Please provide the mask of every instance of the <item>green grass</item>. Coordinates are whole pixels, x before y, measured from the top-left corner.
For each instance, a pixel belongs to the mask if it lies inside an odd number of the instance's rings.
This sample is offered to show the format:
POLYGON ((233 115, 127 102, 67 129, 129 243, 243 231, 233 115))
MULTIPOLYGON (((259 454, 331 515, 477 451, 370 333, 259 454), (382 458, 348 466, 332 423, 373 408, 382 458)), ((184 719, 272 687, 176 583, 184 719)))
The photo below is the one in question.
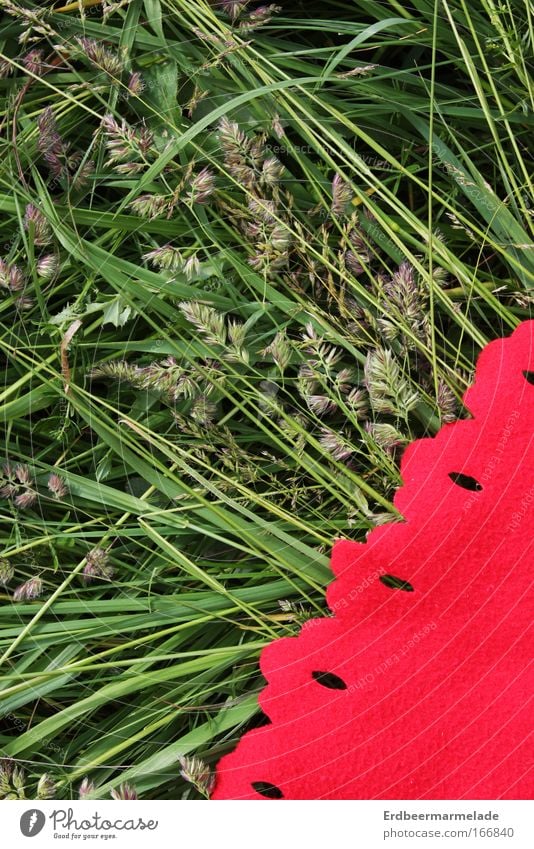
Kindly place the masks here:
POLYGON ((398 519, 393 502, 403 446, 462 414, 460 401, 481 346, 531 315, 534 272, 529 141, 534 92, 527 62, 533 47, 533 20, 525 0, 377 2, 287 3, 260 26, 247 29, 215 3, 149 0, 102 4, 41 4, 0 0, 0 88, 2 101, 0 323, 4 385, 0 396, 5 464, 2 498, 0 748, 8 762, 0 773, 0 793, 8 798, 50 795, 49 775, 58 798, 75 798, 85 776, 98 799, 129 782, 142 798, 195 798, 207 785, 199 763, 186 764, 198 781, 184 780, 179 758, 196 756, 212 767, 257 717, 258 654, 268 640, 297 632, 305 617, 324 614, 330 545, 338 535, 362 540, 373 525, 398 519))

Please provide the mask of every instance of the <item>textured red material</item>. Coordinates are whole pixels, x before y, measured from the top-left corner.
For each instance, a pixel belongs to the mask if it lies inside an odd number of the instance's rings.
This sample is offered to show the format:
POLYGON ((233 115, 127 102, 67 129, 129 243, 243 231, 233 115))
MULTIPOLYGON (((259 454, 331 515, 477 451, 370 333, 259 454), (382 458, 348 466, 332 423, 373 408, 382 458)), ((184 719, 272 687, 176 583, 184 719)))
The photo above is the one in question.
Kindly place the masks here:
POLYGON ((272 723, 245 734, 235 751, 220 760, 213 799, 498 799, 529 798, 532 788, 529 697, 533 691, 531 624, 532 608, 527 599, 531 574, 534 502, 534 321, 525 322, 508 338, 491 342, 479 356, 475 382, 463 399, 473 418, 444 426, 435 437, 417 441, 407 448, 400 465, 404 483, 394 500, 405 521, 375 528, 364 544, 341 540, 334 545, 331 565, 337 579, 328 587, 327 600, 334 617, 307 621, 298 637, 279 639, 263 649, 260 664, 268 683, 258 701, 272 723), (403 588, 392 588, 385 574, 401 580, 403 588))

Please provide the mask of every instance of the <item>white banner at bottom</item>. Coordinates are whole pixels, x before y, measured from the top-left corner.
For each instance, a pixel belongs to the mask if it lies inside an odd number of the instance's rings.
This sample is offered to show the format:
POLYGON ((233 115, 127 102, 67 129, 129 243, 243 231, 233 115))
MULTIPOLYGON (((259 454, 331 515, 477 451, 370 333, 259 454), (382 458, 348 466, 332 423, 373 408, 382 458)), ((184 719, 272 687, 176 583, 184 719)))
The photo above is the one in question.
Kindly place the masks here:
POLYGON ((247 801, 243 802, 163 801, 105 801, 46 801, 32 802, 6 801, 1 805, 2 847, 31 847, 35 849, 77 845, 108 846, 124 849, 141 846, 145 849, 260 849, 326 849, 337 845, 345 849, 420 847, 427 849, 462 849, 467 846, 493 849, 531 849, 534 845, 532 803, 524 801, 416 801, 247 801))

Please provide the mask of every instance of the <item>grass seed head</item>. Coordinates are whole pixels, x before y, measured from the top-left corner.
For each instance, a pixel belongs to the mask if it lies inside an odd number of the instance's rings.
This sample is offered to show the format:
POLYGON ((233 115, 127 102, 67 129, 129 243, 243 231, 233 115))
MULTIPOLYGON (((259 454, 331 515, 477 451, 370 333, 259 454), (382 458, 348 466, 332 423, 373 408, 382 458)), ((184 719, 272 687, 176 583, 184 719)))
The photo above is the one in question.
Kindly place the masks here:
POLYGON ((25 211, 24 224, 27 231, 33 228, 34 240, 35 244, 41 246, 49 244, 52 239, 52 231, 50 225, 42 212, 34 204, 28 204, 25 211))
POLYGON ((65 481, 61 477, 54 473, 50 475, 47 484, 48 488, 56 500, 60 500, 66 496, 68 492, 68 487, 65 481))
POLYGON ((54 798, 56 793, 56 784, 49 774, 45 773, 39 779, 37 787, 37 799, 41 800, 45 800, 54 798))
POLYGON ((128 783, 121 783, 119 787, 110 791, 111 798, 115 800, 137 800, 138 796, 137 789, 132 785, 128 783))
POLYGON ((94 547, 86 556, 86 564, 83 571, 84 582, 87 584, 96 579, 102 579, 110 582, 114 573, 113 567, 109 562, 109 555, 107 551, 99 547, 94 547))
POLYGON ((0 558, 0 583, 4 586, 10 583, 13 578, 14 574, 14 567, 8 559, 4 558, 0 558))
POLYGON ((94 782, 87 777, 85 777, 82 781, 78 789, 78 795, 80 799, 84 799, 90 796, 94 793, 96 788, 94 782))
POLYGON ((33 600, 39 597, 43 591, 43 584, 41 579, 37 575, 16 588, 13 594, 13 600, 19 602, 17 601, 33 600))
POLYGON ((60 265, 58 256, 54 254, 46 254, 38 259, 36 267, 37 275, 42 279, 49 280, 54 278, 58 272, 60 265))
POLYGON ((123 62, 116 53, 105 47, 98 41, 84 37, 77 37, 76 40, 84 56, 96 67, 104 71, 112 77, 120 77, 124 68, 123 62))

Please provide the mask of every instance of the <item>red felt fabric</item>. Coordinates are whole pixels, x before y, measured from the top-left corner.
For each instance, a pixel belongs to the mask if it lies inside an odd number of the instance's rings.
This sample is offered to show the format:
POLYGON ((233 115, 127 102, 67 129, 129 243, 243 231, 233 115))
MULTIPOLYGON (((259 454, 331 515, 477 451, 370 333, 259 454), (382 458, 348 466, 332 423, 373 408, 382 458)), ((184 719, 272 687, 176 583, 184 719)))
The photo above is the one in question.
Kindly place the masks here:
POLYGON ((394 500, 405 521, 375 528, 364 544, 341 540, 333 548, 332 569, 336 577, 326 595, 333 617, 307 621, 298 637, 276 640, 263 651, 260 664, 268 683, 258 701, 272 723, 245 734, 235 750, 219 762, 213 799, 266 799, 265 790, 288 799, 529 799, 533 787, 530 697, 533 691, 531 623, 532 609, 527 596, 531 575, 534 502, 534 321, 524 322, 510 337, 491 342, 479 356, 475 382, 463 398, 473 418, 444 426, 435 437, 416 441, 405 451, 401 466, 403 483, 394 500), (331 689, 312 676, 314 672, 334 672, 346 689, 331 689), (379 578, 387 573, 410 583, 414 591, 389 588, 379 578), (467 489, 451 479, 450 473, 468 475, 480 485, 477 491, 467 489))

